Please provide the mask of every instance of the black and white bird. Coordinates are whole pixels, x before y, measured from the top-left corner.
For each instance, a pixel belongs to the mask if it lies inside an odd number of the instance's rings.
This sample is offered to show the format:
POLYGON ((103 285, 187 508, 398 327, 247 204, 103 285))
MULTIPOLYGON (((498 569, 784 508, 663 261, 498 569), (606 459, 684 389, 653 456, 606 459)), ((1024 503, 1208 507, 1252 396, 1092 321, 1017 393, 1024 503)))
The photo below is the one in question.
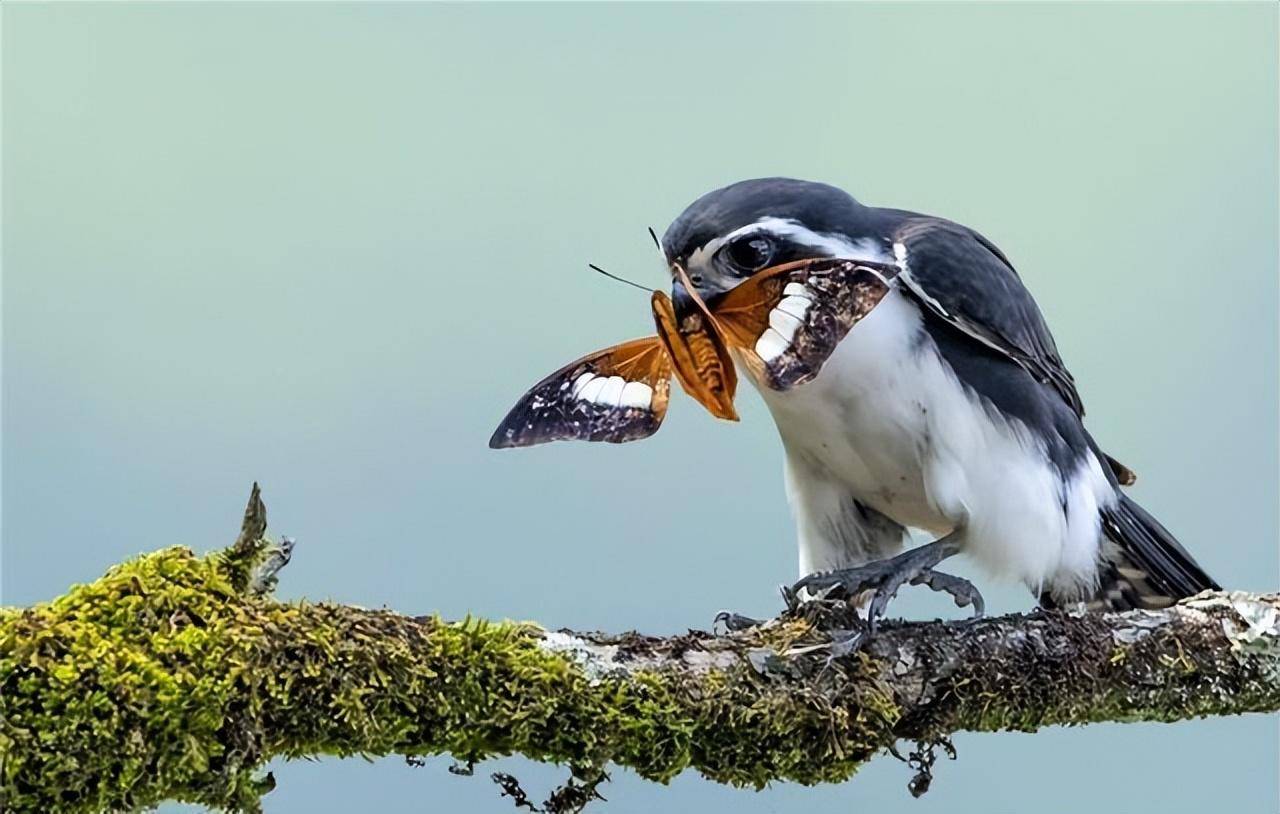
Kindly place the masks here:
MULTIPOLYGON (((867 207, 833 186, 781 177, 736 182, 697 199, 668 227, 661 244, 668 266, 683 268, 696 292, 710 305, 760 270, 790 261, 826 257, 856 259, 896 266, 892 291, 844 337, 814 379, 787 391, 756 385, 774 419, 785 450, 785 482, 798 530, 800 588, 879 589, 871 604, 874 618, 899 586, 914 581, 981 603, 965 582, 933 570, 945 558, 964 551, 992 573, 1020 580, 1048 607, 1080 602, 1107 609, 1159 607, 1217 585, 1167 530, 1120 490, 1134 475, 1103 452, 1083 426, 1084 406, 1038 307, 1004 254, 984 236, 955 222, 896 209, 867 207), (902 553, 910 528, 932 534, 936 541, 902 553)), ((788 320, 778 315, 781 330, 764 336, 754 350, 765 360, 785 349, 788 320)), ((691 300, 676 281, 676 310, 691 300)))

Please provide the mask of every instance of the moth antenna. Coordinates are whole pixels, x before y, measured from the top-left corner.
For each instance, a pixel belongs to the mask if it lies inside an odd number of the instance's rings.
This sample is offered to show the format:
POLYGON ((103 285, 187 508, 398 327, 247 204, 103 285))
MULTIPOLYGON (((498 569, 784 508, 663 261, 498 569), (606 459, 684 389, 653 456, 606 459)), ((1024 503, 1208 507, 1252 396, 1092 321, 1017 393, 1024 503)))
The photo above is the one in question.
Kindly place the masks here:
POLYGON ((662 252, 662 248, 661 243, 653 227, 648 227, 648 232, 659 251, 662 252))
POLYGON ((594 264, 588 264, 589 268, 609 278, 648 292, 652 293, 653 290, 647 287, 611 273, 594 264))

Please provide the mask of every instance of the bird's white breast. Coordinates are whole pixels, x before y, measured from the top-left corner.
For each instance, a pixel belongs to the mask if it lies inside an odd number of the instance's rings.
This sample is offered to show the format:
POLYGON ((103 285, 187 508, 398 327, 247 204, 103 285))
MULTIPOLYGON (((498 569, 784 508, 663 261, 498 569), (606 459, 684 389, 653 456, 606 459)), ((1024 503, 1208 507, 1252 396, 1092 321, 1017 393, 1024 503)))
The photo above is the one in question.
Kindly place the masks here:
POLYGON ((916 349, 919 339, 920 313, 914 304, 894 290, 840 343, 815 380, 784 392, 758 388, 773 415, 789 455, 799 456, 844 484, 859 500, 901 523, 942 533, 949 530, 952 523, 932 506, 925 489, 922 465, 928 443, 929 410, 939 398, 922 375, 916 349))
POLYGON ((962 527, 967 550, 994 571, 1016 577, 1036 587, 1069 561, 1089 579, 1097 543, 1097 509, 1093 497, 1100 474, 1096 460, 1086 462, 1087 497, 1075 512, 1076 534, 1070 534, 1063 510, 1063 484, 1040 443, 1018 421, 1006 418, 961 383, 922 328, 920 308, 898 289, 893 291, 844 338, 815 379, 783 393, 757 385, 774 418, 788 455, 805 463, 803 470, 840 483, 853 498, 901 524, 941 535, 962 527))

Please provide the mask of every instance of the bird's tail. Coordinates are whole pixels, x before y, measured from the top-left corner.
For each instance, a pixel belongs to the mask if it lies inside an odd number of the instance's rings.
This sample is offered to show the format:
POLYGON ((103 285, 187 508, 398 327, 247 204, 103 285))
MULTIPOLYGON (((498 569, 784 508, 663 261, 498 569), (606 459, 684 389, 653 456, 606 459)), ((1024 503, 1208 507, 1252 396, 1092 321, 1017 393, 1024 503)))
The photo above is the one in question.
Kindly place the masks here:
POLYGON ((1180 599, 1207 590, 1218 590, 1219 586, 1178 542, 1169 531, 1137 503, 1122 494, 1114 506, 1103 510, 1101 518, 1104 541, 1098 589, 1087 605, 1100 609, 1117 610, 1165 607, 1180 599))

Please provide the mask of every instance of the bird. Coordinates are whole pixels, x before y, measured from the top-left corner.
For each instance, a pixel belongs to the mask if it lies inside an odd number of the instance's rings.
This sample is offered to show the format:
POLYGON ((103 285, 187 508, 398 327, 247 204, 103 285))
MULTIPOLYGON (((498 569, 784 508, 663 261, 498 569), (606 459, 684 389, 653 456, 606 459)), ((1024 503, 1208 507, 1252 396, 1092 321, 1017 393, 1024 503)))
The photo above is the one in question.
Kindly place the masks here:
MULTIPOLYGON (((1084 405, 1037 304, 1003 251, 977 231, 946 219, 899 209, 867 206, 836 186, 788 178, 760 178, 733 183, 695 199, 666 229, 659 245, 673 280, 672 299, 678 317, 703 302, 712 312, 735 288, 777 265, 824 258, 854 260, 896 271, 883 298, 839 340, 814 376, 790 388, 771 387, 739 347, 731 351, 736 363, 759 392, 773 419, 784 450, 786 491, 796 526, 799 580, 790 589, 803 595, 844 591, 861 599, 874 621, 901 586, 922 583, 982 612, 981 594, 970 582, 937 570, 945 559, 964 552, 989 574, 1022 582, 1043 608, 1157 609, 1218 585, 1166 528, 1121 489, 1135 480, 1132 471, 1105 453, 1084 426, 1084 405), (910 548, 911 530, 933 541, 910 548)), ((788 349, 810 301, 803 297, 778 304, 753 352, 767 361, 788 349)))

